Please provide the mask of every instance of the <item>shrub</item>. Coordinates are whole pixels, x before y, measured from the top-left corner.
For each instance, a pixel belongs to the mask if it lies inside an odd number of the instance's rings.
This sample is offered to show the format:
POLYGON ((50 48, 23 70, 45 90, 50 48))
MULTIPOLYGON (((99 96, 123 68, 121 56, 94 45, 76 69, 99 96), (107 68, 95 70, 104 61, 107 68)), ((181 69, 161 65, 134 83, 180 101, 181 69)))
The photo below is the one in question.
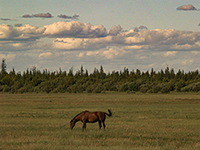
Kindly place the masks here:
POLYGON ((162 84, 162 87, 160 91, 162 92, 160 93, 169 93, 172 89, 171 84, 169 83, 165 83, 167 84, 162 84))
POLYGON ((113 83, 109 81, 105 82, 107 83, 104 83, 103 87, 105 91, 109 91, 111 88, 113 83))
POLYGON ((196 83, 194 83, 192 87, 192 91, 195 92, 199 92, 200 90, 200 82, 196 83))
POLYGON ((158 85, 153 85, 152 88, 152 93, 156 93, 160 92, 160 91, 162 87, 162 85, 160 84, 156 84, 158 85))
POLYGON ((151 88, 151 85, 149 84, 144 84, 140 86, 140 92, 145 93, 151 88))
POLYGON ((181 89, 182 92, 196 92, 200 91, 200 82, 196 82, 198 83, 193 83, 186 86, 181 89))
POLYGON ((121 86, 119 91, 124 92, 128 91, 129 89, 128 83, 126 83, 121 86))
POLYGON ((20 89, 19 88, 17 92, 22 93, 29 92, 33 92, 33 89, 31 85, 29 83, 27 86, 26 84, 23 88, 22 86, 20 89))
POLYGON ((101 93, 103 90, 104 89, 100 86, 96 86, 93 90, 92 93, 101 93))
POLYGON ((131 82, 129 85, 129 90, 132 91, 138 91, 139 88, 137 83, 136 85, 136 82, 131 82))
POLYGON ((10 92, 11 88, 7 85, 2 85, 4 86, 0 86, 2 87, 2 91, 5 92, 10 92))
POLYGON ((175 90, 179 92, 181 91, 181 87, 182 89, 185 85, 185 81, 181 80, 175 84, 175 90))
POLYGON ((112 85, 110 89, 110 91, 118 91, 118 86, 116 85, 112 85))
POLYGON ((23 87, 23 83, 18 81, 14 82, 14 83, 11 88, 11 93, 17 93, 20 88, 23 87))

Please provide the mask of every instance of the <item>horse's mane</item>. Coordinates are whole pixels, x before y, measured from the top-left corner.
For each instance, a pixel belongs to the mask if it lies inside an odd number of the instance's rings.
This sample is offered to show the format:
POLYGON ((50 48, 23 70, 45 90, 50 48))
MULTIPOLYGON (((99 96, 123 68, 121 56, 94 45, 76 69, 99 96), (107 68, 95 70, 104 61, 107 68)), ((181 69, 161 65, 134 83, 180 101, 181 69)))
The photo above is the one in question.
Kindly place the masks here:
POLYGON ((88 111, 84 111, 82 112, 81 112, 74 117, 70 122, 72 122, 76 117, 85 112, 89 112, 88 111))

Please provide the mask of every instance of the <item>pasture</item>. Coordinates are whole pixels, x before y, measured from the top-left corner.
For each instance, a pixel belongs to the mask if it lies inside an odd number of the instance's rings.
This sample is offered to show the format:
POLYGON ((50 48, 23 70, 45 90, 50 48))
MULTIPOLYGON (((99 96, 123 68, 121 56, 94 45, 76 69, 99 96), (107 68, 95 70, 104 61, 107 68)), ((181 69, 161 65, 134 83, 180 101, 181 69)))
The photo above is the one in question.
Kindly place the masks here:
POLYGON ((65 149, 69 150, 76 149, 81 150, 85 149, 106 150, 127 150, 131 149, 140 150, 160 149, 169 150, 196 150, 200 149, 200 94, 137 94, 115 93, 89 94, 66 94, 0 94, 0 149, 20 149, 24 150, 31 149, 45 149, 60 150, 65 149), (112 109, 113 117, 107 117, 105 122, 106 126, 105 132, 103 129, 99 130, 98 123, 87 124, 87 130, 82 132, 82 123, 78 121, 72 131, 69 127, 69 123, 72 118, 79 113, 85 110, 94 111, 101 111, 108 112, 108 109, 112 109))

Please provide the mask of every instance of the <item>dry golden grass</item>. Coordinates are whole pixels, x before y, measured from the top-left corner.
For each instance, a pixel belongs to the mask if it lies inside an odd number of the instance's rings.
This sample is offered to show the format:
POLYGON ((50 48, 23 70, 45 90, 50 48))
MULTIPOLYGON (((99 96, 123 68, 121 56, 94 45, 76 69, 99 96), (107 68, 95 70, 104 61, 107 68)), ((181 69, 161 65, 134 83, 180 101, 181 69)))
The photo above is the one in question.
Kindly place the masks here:
POLYGON ((182 149, 200 149, 200 132, 199 128, 200 122, 200 94, 135 94, 115 93, 105 93, 103 94, 0 94, 0 149, 58 149, 116 149, 124 150, 125 149, 167 149, 171 150, 182 149), (87 130, 82 133, 82 123, 78 122, 73 130, 69 130, 69 121, 78 113, 85 110, 95 111, 97 110, 106 111, 110 108, 113 112, 113 116, 106 119, 106 130, 98 130, 98 123, 92 124, 87 124, 87 130))

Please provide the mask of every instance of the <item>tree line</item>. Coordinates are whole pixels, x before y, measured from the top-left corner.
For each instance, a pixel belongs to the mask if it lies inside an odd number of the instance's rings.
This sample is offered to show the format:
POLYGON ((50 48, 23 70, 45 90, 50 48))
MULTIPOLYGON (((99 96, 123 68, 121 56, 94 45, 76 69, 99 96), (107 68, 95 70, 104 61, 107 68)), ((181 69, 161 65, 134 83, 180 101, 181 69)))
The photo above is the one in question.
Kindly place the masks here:
POLYGON ((42 71, 34 67, 26 70, 21 73, 16 73, 14 68, 8 72, 6 63, 4 58, 2 60, 0 76, 0 92, 19 93, 33 92, 38 93, 42 92, 51 93, 102 93, 107 91, 135 93, 135 92, 148 93, 168 93, 173 91, 176 92, 200 92, 200 74, 198 70, 194 71, 185 72, 179 69, 176 74, 174 70, 167 67, 156 72, 153 68, 149 71, 141 71, 138 69, 130 71, 126 67, 121 71, 114 71, 107 73, 104 72, 103 65, 98 70, 96 67, 92 73, 88 73, 88 69, 84 70, 83 66, 81 66, 79 71, 73 72, 73 67, 68 70, 70 71, 62 71, 61 68, 57 71, 51 72, 46 69, 42 71))

